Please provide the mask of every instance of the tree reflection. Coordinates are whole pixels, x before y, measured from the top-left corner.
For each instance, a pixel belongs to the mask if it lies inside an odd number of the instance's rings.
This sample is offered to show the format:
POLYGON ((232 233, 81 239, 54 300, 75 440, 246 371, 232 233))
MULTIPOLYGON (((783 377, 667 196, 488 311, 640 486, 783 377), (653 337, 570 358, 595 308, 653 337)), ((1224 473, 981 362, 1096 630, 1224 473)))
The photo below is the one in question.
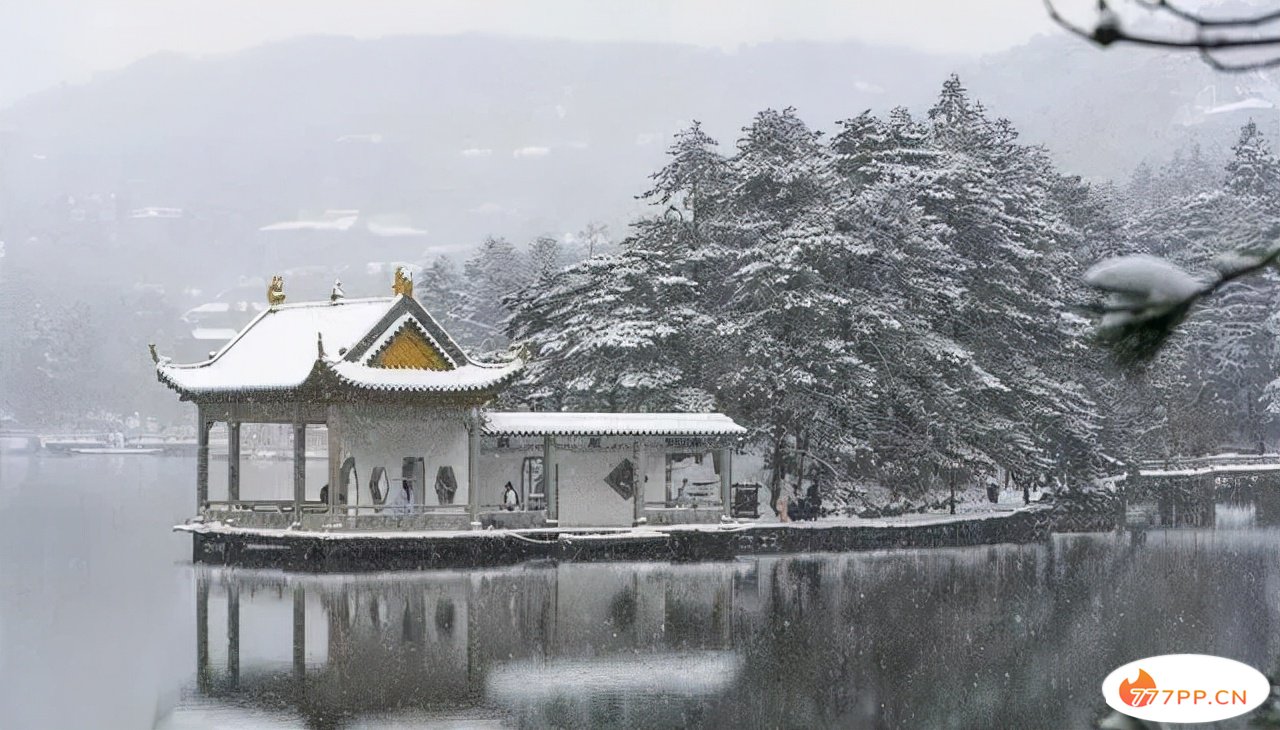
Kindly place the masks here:
POLYGON ((465 723, 496 722, 521 726, 606 727, 633 726, 1090 727, 1105 711, 1098 684, 1115 666, 1145 655, 1188 652, 1220 654, 1269 670, 1276 666, 1277 551, 1274 533, 1184 530, 1151 532, 1143 542, 1121 535, 1060 537, 1041 545, 758 558, 718 564, 570 564, 374 576, 306 576, 201 568, 197 583, 197 694, 205 701, 290 713, 315 728, 375 723, 390 716, 412 722, 449 718, 465 723), (295 639, 275 654, 263 647, 276 635, 295 639))

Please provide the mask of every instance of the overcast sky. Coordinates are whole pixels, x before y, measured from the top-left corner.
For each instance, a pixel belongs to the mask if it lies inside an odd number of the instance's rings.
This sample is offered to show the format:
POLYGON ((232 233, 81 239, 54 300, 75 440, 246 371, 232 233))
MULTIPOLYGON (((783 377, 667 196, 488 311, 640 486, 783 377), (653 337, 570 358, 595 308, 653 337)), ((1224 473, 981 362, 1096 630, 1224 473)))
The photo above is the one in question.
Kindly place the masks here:
POLYGON ((474 32, 590 40, 637 40, 670 41, 728 48, 773 40, 855 40, 906 46, 929 51, 980 53, 1005 49, 1051 28, 1039 0, 629 0, 217 0, 0 0, 0 104, 57 83, 83 81, 96 71, 114 69, 160 51, 204 54, 225 53, 279 39, 311 34, 337 34, 372 37, 390 34, 447 34, 474 32))

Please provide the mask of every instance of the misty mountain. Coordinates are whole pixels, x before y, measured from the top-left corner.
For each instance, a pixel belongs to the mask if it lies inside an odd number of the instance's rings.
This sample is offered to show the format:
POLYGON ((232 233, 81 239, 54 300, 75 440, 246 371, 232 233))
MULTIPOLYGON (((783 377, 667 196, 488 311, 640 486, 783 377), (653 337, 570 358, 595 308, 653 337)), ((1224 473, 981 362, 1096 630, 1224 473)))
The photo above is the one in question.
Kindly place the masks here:
POLYGON ((919 115, 932 103, 945 76, 955 70, 992 116, 1009 117, 1027 143, 1046 145, 1059 169, 1093 178, 1125 178, 1143 160, 1157 165, 1194 140, 1214 167, 1222 164, 1243 120, 1254 116, 1265 134, 1277 129, 1279 92, 1267 74, 1217 75, 1191 56, 1118 49, 1103 52, 1072 39, 1050 36, 978 61, 853 43, 773 43, 726 51, 670 44, 608 43, 462 36, 356 39, 314 36, 205 59, 161 54, 85 83, 37 93, 0 112, 0 278, 7 297, 0 336, 63 337, 29 332, 22 312, 34 304, 87 303, 97 318, 89 330, 102 360, 145 369, 145 343, 155 340, 164 352, 202 355, 217 344, 193 335, 193 328, 218 337, 242 324, 269 274, 287 271, 294 299, 325 298, 336 275, 354 296, 386 293, 390 262, 425 262, 444 252, 459 262, 488 235, 506 236, 522 247, 536 235, 567 236, 602 221, 618 239, 642 207, 636 199, 664 163, 672 135, 697 118, 728 154, 757 111, 790 107, 811 127, 831 135, 837 120, 904 104, 919 115), (213 322, 201 307, 212 302, 230 314, 213 322))
POLYGON ((361 40, 317 36, 205 59, 161 54, 85 83, 37 94, 0 113, 0 223, 26 228, 59 197, 109 196, 116 216, 147 208, 175 209, 205 221, 206 234, 219 240, 224 257, 256 263, 267 225, 323 219, 326 211, 355 211, 380 224, 426 231, 425 244, 434 247, 472 246, 486 233, 516 237, 573 232, 594 219, 619 227, 631 217, 648 173, 659 166, 671 135, 695 118, 727 146, 758 109, 793 106, 808 123, 822 130, 867 108, 880 112, 899 104, 919 108, 931 98, 945 74, 959 69, 977 98, 1024 130, 1025 141, 1047 144, 1065 169, 1093 177, 1125 176, 1143 158, 1163 159, 1187 139, 1204 136, 1212 149, 1226 149, 1231 135, 1203 134, 1205 128, 1238 129, 1240 114, 1224 114, 1221 126, 1202 114, 1207 109, 1255 97, 1271 105, 1280 95, 1267 79, 1217 76, 1190 57, 1100 51, 1066 38, 1044 38, 979 62, 851 43, 775 43, 729 52, 680 45, 578 42, 461 36, 361 40))

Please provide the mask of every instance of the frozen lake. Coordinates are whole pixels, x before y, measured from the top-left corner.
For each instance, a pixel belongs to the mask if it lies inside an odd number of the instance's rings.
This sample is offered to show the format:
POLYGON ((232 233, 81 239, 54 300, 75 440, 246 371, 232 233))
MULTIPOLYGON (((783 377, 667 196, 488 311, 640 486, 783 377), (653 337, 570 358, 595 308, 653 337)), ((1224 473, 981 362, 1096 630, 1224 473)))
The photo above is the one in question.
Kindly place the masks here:
MULTIPOLYGON (((1251 527, 1251 513, 1237 511, 1216 530, 1152 531, 1143 542, 1113 535, 1063 536, 1042 545, 754 558, 729 563, 526 565, 500 569, 347 576, 286 576, 282 573, 192 568, 189 538, 168 531, 192 510, 194 462, 188 459, 140 457, 4 458, 0 460, 0 722, 4 728, 541 726, 1088 727, 1104 713, 1099 683, 1117 665, 1143 656, 1183 652, 1223 654, 1272 674, 1280 664, 1280 529, 1251 527)), ((289 465, 256 464, 262 484, 287 486, 289 465)))

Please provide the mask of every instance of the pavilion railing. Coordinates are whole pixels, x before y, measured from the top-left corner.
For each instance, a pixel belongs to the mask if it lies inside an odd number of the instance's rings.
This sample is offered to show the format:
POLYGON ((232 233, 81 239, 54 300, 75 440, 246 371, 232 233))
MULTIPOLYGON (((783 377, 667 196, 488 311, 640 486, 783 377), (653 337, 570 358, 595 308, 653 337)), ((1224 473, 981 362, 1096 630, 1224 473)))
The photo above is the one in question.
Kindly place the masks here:
MULTIPOLYGON (((400 514, 404 515, 444 513, 465 513, 466 505, 339 505, 335 508, 338 514, 400 514)), ((292 513, 294 505, 293 500, 211 500, 205 503, 208 511, 241 512, 292 513)), ((302 503, 301 509, 302 513, 325 513, 329 511, 329 504, 318 501, 307 501, 302 503)))

